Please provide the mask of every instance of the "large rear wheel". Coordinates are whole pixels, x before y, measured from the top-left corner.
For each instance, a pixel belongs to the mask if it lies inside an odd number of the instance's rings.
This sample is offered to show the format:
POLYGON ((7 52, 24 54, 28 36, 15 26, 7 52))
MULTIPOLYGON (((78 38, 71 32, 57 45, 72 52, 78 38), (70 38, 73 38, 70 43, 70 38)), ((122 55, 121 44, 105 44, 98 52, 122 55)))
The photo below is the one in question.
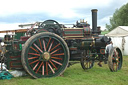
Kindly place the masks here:
POLYGON ((24 68, 31 76, 35 78, 48 77, 52 77, 60 75, 63 73, 67 66, 69 61, 69 50, 67 45, 63 39, 59 36, 53 33, 46 32, 44 33, 39 33, 35 35, 34 35, 27 40, 24 46, 22 51, 22 55, 21 60, 24 68))

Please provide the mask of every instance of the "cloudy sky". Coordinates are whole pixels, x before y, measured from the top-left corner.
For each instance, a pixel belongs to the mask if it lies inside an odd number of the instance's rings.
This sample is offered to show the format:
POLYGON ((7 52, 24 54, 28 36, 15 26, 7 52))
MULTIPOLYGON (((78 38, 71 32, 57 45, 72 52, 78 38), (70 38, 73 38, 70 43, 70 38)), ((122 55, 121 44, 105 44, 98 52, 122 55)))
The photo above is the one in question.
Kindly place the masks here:
POLYGON ((92 22, 91 15, 91 9, 98 9, 98 26, 101 26, 103 31, 104 28, 105 30, 105 24, 108 23, 109 23, 109 19, 113 14, 115 10, 115 9, 120 8, 120 7, 128 2, 127 0, 2 0, 0 4, 0 30, 17 29, 19 24, 29 23, 33 23, 37 21, 43 21, 49 19, 53 19, 59 22, 60 23, 71 23, 75 24, 76 21, 82 19, 86 19, 84 20, 91 24, 92 22))

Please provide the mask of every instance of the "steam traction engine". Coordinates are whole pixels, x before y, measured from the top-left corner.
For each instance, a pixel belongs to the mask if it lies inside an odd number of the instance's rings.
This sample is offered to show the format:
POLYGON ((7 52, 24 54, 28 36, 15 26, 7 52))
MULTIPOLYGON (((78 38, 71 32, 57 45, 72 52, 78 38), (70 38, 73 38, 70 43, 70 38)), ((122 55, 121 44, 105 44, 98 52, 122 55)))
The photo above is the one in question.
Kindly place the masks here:
MULTIPOLYGON (((6 31, 0 31, 0 33, 5 33, 12 32, 16 35, 12 35, 6 34, 2 42, 4 42, 4 45, 2 45, 3 50, 1 50, 1 54, 6 60, 5 62, 7 66, 7 69, 24 70, 28 72, 31 76, 35 78, 46 77, 52 77, 57 76, 62 74, 68 65, 70 60, 71 61, 80 61, 81 63, 82 68, 85 70, 89 69, 93 67, 95 61, 99 61, 100 62, 104 61, 106 63, 108 62, 109 67, 112 72, 120 70, 122 66, 122 54, 119 48, 117 47, 113 47, 112 45, 111 38, 109 38, 103 35, 100 35, 101 31, 100 32, 100 27, 97 27, 97 9, 93 9, 92 12, 92 29, 90 29, 90 25, 86 22, 83 21, 79 22, 77 21, 75 25, 74 24, 72 28, 67 28, 64 24, 60 24, 57 22, 53 20, 47 20, 43 22, 37 22, 34 24, 18 25, 21 27, 31 25, 31 28, 29 29, 12 30, 6 31)), ((1 63, 4 62, 1 58, 1 63)))

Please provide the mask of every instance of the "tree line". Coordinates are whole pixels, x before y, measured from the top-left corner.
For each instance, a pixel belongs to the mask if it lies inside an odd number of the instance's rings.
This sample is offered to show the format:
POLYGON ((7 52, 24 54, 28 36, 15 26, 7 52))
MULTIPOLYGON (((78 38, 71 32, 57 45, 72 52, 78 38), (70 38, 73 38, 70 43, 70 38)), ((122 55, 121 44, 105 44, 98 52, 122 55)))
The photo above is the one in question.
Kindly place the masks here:
POLYGON ((106 24, 106 29, 107 27, 108 31, 110 31, 119 26, 128 26, 128 3, 124 5, 118 9, 116 9, 112 17, 110 17, 110 24, 106 24))

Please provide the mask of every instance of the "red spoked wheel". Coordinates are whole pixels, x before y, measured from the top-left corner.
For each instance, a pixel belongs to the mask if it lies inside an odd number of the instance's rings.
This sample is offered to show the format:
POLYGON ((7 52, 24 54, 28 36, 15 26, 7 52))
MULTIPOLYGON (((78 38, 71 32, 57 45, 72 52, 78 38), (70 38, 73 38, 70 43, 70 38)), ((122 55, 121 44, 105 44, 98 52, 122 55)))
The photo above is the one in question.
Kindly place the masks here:
POLYGON ((61 37, 53 33, 46 32, 44 33, 39 33, 35 35, 34 35, 27 40, 22 51, 22 55, 21 60, 24 68, 31 76, 35 78, 46 77, 52 77, 57 76, 62 74, 66 68, 68 64, 69 58, 69 50, 66 43, 65 42, 61 37))
POLYGON ((113 48, 113 50, 112 48, 108 58, 108 65, 111 71, 114 72, 115 72, 121 69, 122 65, 122 54, 120 49, 116 47, 113 48))

